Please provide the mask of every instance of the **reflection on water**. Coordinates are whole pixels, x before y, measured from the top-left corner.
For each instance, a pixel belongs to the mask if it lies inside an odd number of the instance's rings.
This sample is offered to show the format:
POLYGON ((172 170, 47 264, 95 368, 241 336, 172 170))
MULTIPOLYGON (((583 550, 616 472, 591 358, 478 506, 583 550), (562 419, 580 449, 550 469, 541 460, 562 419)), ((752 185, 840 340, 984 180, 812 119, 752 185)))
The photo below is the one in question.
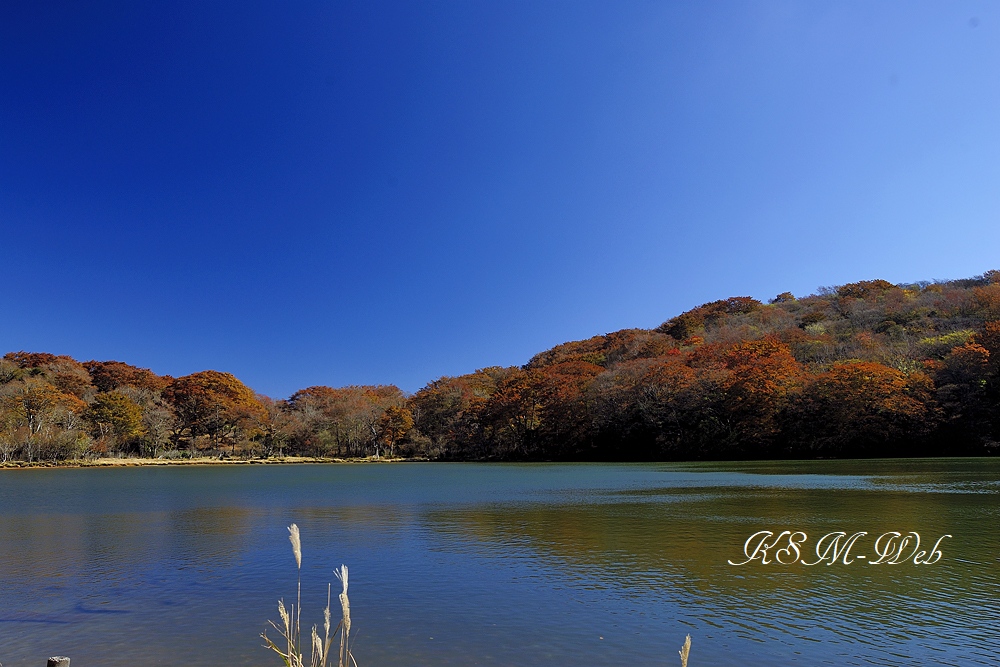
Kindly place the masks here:
POLYGON ((692 665, 802 664, 868 665, 995 664, 1000 643, 997 611, 1000 461, 968 460, 774 462, 656 465, 505 465, 437 464, 3 471, 0 476, 0 659, 7 667, 37 665, 47 655, 66 653, 79 665, 273 664, 257 638, 279 597, 295 595, 295 570, 284 528, 293 520, 302 527, 305 623, 317 622, 334 566, 350 564, 357 655, 365 665, 671 664, 685 633, 693 634, 692 665), (824 533, 868 531, 855 553, 871 552, 872 537, 887 531, 917 531, 927 540, 949 532, 942 561, 930 566, 901 565, 731 566, 749 535, 761 529, 805 531, 811 544, 824 533))

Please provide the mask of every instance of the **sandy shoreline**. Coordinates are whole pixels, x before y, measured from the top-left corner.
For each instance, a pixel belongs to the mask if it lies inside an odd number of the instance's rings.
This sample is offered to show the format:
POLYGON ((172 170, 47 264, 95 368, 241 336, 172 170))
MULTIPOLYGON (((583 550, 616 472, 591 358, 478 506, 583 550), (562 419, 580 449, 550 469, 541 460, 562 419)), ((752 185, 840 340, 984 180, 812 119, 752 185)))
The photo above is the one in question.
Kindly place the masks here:
POLYGON ((161 458, 103 458, 57 461, 35 461, 31 462, 15 461, 0 463, 0 469, 61 468, 162 466, 177 465, 261 465, 341 463, 386 463, 411 461, 417 459, 394 458, 382 457, 377 459, 373 457, 359 458, 337 458, 289 456, 253 459, 205 457, 169 459, 161 458))

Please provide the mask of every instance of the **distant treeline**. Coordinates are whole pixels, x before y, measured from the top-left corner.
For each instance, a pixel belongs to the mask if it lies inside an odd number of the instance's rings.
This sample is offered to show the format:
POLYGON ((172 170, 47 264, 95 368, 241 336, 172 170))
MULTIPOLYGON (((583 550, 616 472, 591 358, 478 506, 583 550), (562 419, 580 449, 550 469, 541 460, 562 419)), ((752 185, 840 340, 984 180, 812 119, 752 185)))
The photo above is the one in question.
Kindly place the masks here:
POLYGON ((746 296, 706 303, 652 329, 629 329, 561 345, 537 355, 522 367, 488 367, 467 375, 437 379, 410 396, 394 386, 308 387, 282 401, 255 394, 231 374, 208 370, 175 379, 117 361, 83 361, 46 353, 12 352, 0 359, 0 461, 131 455, 156 456, 220 455, 407 456, 457 460, 651 460, 717 458, 957 455, 996 453, 1000 436, 1000 270, 965 280, 895 285, 881 279, 852 283, 800 298, 785 292, 766 304, 746 296))

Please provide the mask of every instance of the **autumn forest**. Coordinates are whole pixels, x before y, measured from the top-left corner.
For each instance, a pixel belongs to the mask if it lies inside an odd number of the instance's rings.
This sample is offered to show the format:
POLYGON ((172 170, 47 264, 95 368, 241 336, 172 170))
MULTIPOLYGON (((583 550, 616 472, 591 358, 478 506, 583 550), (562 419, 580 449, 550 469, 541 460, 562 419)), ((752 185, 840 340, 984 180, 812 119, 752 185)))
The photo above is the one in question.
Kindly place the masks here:
POLYGON ((0 360, 0 461, 60 461, 111 456, 256 458, 294 455, 324 457, 408 457, 447 460, 647 460, 969 455, 996 454, 1000 435, 1000 270, 970 279, 895 285, 883 280, 860 281, 797 298, 786 292, 765 303, 746 296, 710 302, 668 320, 655 329, 629 329, 563 344, 538 354, 522 367, 488 367, 467 375, 437 379, 410 396, 395 386, 307 387, 280 401, 255 393, 231 374, 210 370, 175 378, 117 361, 81 361, 44 352, 10 352, 0 360))

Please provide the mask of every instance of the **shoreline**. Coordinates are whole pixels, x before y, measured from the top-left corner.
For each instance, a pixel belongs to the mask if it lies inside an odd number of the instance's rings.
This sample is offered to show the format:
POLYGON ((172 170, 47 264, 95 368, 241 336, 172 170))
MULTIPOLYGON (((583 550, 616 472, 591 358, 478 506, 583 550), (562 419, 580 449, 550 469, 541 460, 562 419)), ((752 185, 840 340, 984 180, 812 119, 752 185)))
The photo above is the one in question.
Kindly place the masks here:
POLYGON ((417 461, 424 460, 411 458, 367 457, 348 458, 326 457, 288 456, 250 459, 207 457, 179 458, 175 459, 133 457, 62 460, 58 461, 11 461, 0 463, 0 470, 48 468, 80 468, 93 467, 102 468, 183 465, 269 465, 314 464, 390 463, 417 461))

